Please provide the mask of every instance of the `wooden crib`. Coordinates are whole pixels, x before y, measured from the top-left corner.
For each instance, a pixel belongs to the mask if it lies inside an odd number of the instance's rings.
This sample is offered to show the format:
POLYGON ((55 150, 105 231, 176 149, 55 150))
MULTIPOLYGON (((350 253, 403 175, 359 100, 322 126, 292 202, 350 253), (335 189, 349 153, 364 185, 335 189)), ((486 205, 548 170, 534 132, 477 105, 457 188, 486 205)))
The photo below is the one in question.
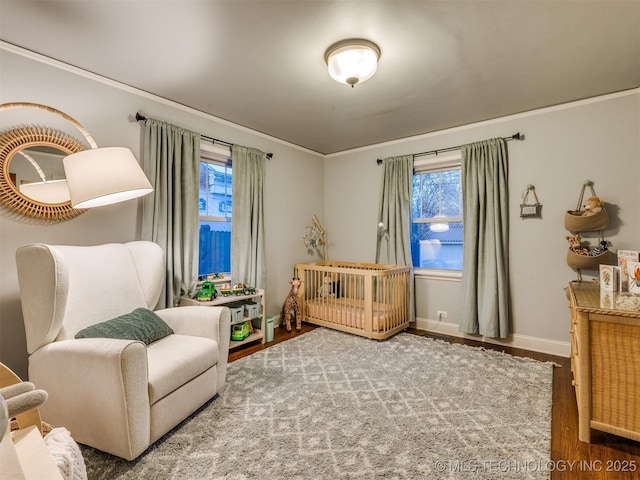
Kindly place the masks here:
POLYGON ((302 321, 374 339, 386 339, 409 327, 409 267, 405 266, 330 261, 313 263, 301 263, 296 265, 296 275, 302 282, 299 292, 302 310, 302 321))

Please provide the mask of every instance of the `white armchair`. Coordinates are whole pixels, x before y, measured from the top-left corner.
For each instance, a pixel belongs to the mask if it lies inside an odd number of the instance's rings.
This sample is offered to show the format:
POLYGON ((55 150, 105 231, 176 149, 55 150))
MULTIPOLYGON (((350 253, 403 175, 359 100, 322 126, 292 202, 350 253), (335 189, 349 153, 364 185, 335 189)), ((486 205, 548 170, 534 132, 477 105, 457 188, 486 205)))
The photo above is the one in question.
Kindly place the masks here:
POLYGON ((29 357, 29 380, 48 392, 50 398, 41 408, 42 419, 54 426, 65 426, 76 441, 129 460, 135 459, 153 443, 220 391, 225 384, 230 335, 230 314, 228 308, 197 306, 171 308, 155 311, 175 332, 148 345, 139 341, 108 338, 74 338, 77 332, 87 327, 131 312, 140 307, 153 310, 159 299, 165 275, 164 257, 161 248, 152 242, 137 241, 124 244, 109 244, 87 247, 34 244, 21 247, 16 254, 20 291, 29 357))

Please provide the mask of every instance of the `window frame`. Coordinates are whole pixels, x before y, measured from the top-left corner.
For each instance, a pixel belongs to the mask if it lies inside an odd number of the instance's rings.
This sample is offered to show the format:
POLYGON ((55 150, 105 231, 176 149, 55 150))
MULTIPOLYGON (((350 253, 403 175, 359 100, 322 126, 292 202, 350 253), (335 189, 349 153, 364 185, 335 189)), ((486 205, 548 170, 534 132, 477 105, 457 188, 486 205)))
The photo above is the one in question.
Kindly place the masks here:
MULTIPOLYGON (((458 151, 450 155, 444 156, 437 156, 429 158, 414 159, 413 175, 419 174, 432 173, 457 169, 461 169, 462 159, 461 152, 458 151)), ((414 267, 414 276, 418 278, 454 281, 462 281, 463 270, 436 269, 419 267, 414 267)), ((412 217, 411 224, 432 223, 439 221, 432 218, 424 218, 416 219, 416 222, 412 217)), ((464 224, 464 219, 462 215, 461 217, 449 217, 448 221, 452 223, 457 222, 464 224)))

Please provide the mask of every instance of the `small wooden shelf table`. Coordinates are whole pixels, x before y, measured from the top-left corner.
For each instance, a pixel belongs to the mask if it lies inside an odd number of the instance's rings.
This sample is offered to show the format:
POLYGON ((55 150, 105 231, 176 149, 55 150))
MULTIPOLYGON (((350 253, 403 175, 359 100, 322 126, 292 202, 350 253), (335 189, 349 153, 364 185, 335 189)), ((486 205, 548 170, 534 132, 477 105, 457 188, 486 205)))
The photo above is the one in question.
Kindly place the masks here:
POLYGON ((259 341, 263 344, 265 343, 265 330, 266 324, 264 290, 260 289, 256 289, 255 293, 249 294, 228 295, 224 296, 218 292, 218 297, 213 300, 204 302, 188 297, 181 297, 180 306, 194 305, 205 306, 227 306, 232 303, 252 301, 259 299, 260 307, 258 315, 250 317, 244 316, 240 319, 232 320, 231 325, 247 321, 251 321, 254 326, 254 333, 251 333, 246 339, 239 341, 230 340, 230 350, 252 342, 259 341))

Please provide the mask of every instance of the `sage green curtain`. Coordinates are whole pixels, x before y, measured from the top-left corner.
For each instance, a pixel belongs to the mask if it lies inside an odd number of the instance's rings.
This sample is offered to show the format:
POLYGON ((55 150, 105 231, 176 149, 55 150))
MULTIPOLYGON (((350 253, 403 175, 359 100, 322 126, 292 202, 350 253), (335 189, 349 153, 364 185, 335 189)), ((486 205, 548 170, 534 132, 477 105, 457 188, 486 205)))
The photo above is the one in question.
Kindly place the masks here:
POLYGON ((264 208, 264 189, 266 170, 267 154, 257 149, 234 145, 232 149, 232 219, 231 274, 233 283, 243 282, 258 288, 264 288, 266 281, 265 259, 264 208))
POLYGON ((178 305, 181 295, 194 295, 198 273, 199 197, 200 134, 163 122, 148 118, 145 122, 143 167, 154 189, 153 193, 143 198, 142 230, 142 238, 157 243, 163 248, 166 258, 166 278, 157 308, 163 308, 178 305))
POLYGON ((410 266, 410 271, 409 286, 410 284, 409 321, 415 323, 415 311, 414 280, 410 241, 411 237, 411 202, 413 175, 413 155, 397 156, 383 159, 383 171, 381 184, 378 222, 384 224, 386 231, 378 235, 376 254, 376 263, 381 263, 410 266))
POLYGON ((464 230, 463 271, 463 310, 459 329, 463 332, 483 335, 494 338, 505 338, 509 332, 510 305, 509 280, 508 165, 506 142, 499 138, 466 145, 462 149, 462 165, 461 169, 463 200, 464 230))

